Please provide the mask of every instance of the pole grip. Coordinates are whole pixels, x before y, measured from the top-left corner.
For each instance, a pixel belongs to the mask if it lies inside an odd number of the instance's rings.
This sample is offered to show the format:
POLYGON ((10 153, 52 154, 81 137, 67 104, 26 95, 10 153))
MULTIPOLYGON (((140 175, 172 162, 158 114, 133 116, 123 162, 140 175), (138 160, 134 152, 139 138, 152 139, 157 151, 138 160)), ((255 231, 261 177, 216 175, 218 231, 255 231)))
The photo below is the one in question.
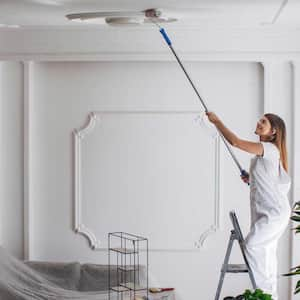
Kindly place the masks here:
MULTIPOLYGON (((248 172, 244 170, 241 170, 241 176, 249 176, 248 172)), ((249 181, 248 184, 247 182, 248 186, 250 185, 249 181)))
POLYGON ((164 29, 165 28, 162 28, 159 30, 166 42, 169 46, 172 44, 171 41, 168 36, 164 29))

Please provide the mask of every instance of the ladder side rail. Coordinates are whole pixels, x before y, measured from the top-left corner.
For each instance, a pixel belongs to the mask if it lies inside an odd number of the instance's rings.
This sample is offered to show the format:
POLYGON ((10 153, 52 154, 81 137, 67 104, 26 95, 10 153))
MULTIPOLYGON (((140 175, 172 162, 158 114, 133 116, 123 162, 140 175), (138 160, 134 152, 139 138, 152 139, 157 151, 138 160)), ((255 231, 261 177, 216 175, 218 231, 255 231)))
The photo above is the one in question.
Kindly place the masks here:
POLYGON ((239 223, 236 215, 234 211, 231 211, 230 213, 230 217, 234 228, 238 237, 239 242, 240 241, 244 241, 244 239, 239 223))
POLYGON ((236 235, 234 231, 232 229, 231 233, 227 248, 224 260, 222 267, 218 285, 216 293, 215 300, 219 300, 220 295, 224 279, 228 266, 228 264, 231 252, 233 245, 234 240, 236 239, 236 235))
POLYGON ((245 242, 240 226, 236 215, 234 211, 231 211, 230 213, 230 217, 232 221, 232 223, 238 236, 239 245, 241 250, 244 261, 246 266, 248 270, 249 275, 253 288, 254 289, 258 288, 257 287, 253 273, 248 261, 245 251, 245 242))

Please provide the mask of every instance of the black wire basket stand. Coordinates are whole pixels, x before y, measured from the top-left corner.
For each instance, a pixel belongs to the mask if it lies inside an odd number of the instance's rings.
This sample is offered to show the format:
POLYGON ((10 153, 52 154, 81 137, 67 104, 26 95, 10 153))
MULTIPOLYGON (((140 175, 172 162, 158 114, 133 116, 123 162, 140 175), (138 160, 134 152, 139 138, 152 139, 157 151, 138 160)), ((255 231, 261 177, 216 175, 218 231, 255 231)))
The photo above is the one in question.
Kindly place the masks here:
POLYGON ((149 295, 148 268, 149 264, 148 243, 148 238, 125 232, 112 232, 108 234, 108 263, 109 267, 108 272, 108 282, 109 300, 113 299, 122 300, 134 300, 138 296, 143 298, 141 299, 148 299, 149 295), (112 299, 112 293, 116 294, 112 299))

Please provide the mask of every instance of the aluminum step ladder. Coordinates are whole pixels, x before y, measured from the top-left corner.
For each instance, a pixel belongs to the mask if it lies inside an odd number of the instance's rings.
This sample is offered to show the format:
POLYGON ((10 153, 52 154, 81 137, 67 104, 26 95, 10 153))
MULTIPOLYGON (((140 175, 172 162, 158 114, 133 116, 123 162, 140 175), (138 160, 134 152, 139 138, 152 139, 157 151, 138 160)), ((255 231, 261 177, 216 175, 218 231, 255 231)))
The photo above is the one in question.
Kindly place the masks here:
POLYGON ((229 215, 233 225, 233 231, 232 229, 226 253, 223 265, 221 271, 220 277, 216 293, 215 300, 219 300, 220 295, 224 279, 226 273, 248 273, 254 290, 256 289, 256 285, 252 270, 249 265, 245 252, 244 239, 238 221, 237 217, 234 211, 231 211, 229 215), (239 244, 245 264, 229 264, 229 260, 232 249, 233 244, 236 239, 239 244))

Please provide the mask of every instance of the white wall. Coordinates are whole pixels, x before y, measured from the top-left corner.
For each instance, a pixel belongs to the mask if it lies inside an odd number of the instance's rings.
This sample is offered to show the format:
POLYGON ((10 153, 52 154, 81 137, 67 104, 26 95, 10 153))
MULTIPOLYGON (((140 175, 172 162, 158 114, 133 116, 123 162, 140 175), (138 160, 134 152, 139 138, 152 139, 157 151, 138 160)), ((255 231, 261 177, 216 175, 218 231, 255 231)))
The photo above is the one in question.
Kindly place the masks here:
MULTIPOLYGON (((300 110, 299 101, 300 93, 299 86, 300 66, 299 61, 295 61, 292 65, 292 75, 293 89, 292 87, 293 99, 294 99, 292 108, 293 114, 292 113, 293 127, 293 131, 292 146, 293 144, 292 161, 293 182, 292 191, 292 196, 293 202, 299 202, 300 184, 300 167, 299 169, 300 161, 299 162, 300 154, 300 127, 299 118, 300 110)), ((291 266, 294 267, 299 265, 300 257, 299 249, 300 245, 300 241, 298 236, 294 236, 292 239, 291 260, 291 266)), ((292 288, 291 289, 293 292, 299 277, 293 277, 291 284, 292 288)), ((292 293, 291 298, 295 297, 292 293)))
POLYGON ((1 194, 0 201, 0 243, 15 255, 19 257, 23 257, 23 164, 23 68, 21 63, 7 62, 0 62, 0 108, 1 115, 0 118, 1 122, 0 129, 1 140, 0 161, 1 165, 0 170, 1 186, 0 190, 1 194))
MULTIPOLYGON (((171 116, 173 128, 176 120, 170 112, 195 111, 201 110, 201 106, 177 65, 158 53, 137 55, 137 59, 120 54, 115 61, 104 62, 106 47, 97 43, 103 52, 95 61, 81 61, 79 54, 76 58, 77 62, 66 62, 63 58, 71 54, 66 42, 58 62, 34 62, 24 67, 19 63, 2 63, 1 75, 2 107, 1 139, 8 148, 1 148, 1 164, 6 166, 1 173, 1 182, 5 182, 5 189, 1 189, 1 240, 3 245, 21 258, 24 250, 30 259, 57 260, 75 260, 97 262, 107 262, 106 251, 92 251, 84 237, 74 233, 73 156, 72 131, 84 125, 90 111, 167 111, 171 116), (23 238, 23 179, 25 183, 25 207, 29 204, 29 213, 25 210, 25 215, 31 217, 25 223, 25 250, 22 246, 23 238), (22 96, 25 101, 25 142, 22 133, 22 96), (8 113, 15 109, 18 118, 8 118, 8 113), (23 150, 25 150, 25 168, 23 171, 23 150), (12 129, 8 132, 7 125, 12 123, 12 129), (23 90, 23 76, 26 84, 23 90), (18 135, 10 135, 12 130, 18 135)), ((260 37, 257 41, 250 38, 245 45, 234 36, 231 41, 224 38, 224 44, 212 43, 196 43, 192 46, 197 50, 203 46, 203 50, 195 60, 192 52, 188 55, 189 61, 185 63, 208 106, 219 114, 227 125, 244 138, 254 138, 253 131, 258 117, 265 111, 273 111, 280 114, 287 122, 291 163, 295 184, 290 201, 297 201, 299 175, 296 167, 298 146, 296 125, 297 119, 293 114, 298 92, 296 82, 299 67, 292 68, 288 60, 288 51, 298 49, 294 39, 290 39, 288 44, 276 37, 274 45, 281 45, 279 49, 272 48, 272 41, 260 37), (209 54, 211 49, 222 49, 222 54, 209 54), (269 57, 262 65, 256 62, 263 58, 269 57), (249 49, 249 53, 237 51, 242 49, 249 49), (281 61, 271 59, 280 55, 281 61)), ((150 232, 151 224, 145 227, 155 244, 156 250, 150 252, 151 282, 164 286, 176 286, 178 300, 194 299, 201 289, 203 299, 213 298, 231 227, 227 212, 233 208, 238 212, 242 228, 246 234, 249 225, 248 198, 248 188, 241 183, 238 172, 222 144, 220 152, 220 207, 216 208, 219 213, 220 227, 216 232, 209 235, 200 249, 180 249, 180 241, 171 240, 172 248, 165 244, 160 247, 159 242, 162 232, 150 232)), ((56 51, 42 42, 18 46, 19 40, 10 38, 8 43, 2 43, 2 55, 17 60, 19 55, 26 60, 26 54, 38 61, 41 55, 56 61, 55 55, 46 53, 56 51), (12 51, 11 42, 18 50, 12 51)), ((288 230, 283 238, 279 251, 280 273, 289 270, 292 251, 293 264, 298 264, 296 242, 291 246, 291 237, 288 230)), ((224 285, 224 296, 238 294, 250 284, 245 275, 235 277, 228 275, 224 285)), ((98 213, 91 213, 90 225, 102 241, 104 232, 110 230, 115 223, 97 221, 98 213)), ((199 212, 209 208, 212 213, 216 203, 205 202, 206 198, 213 199, 212 189, 205 189, 205 196, 194 203, 199 212)), ((203 157, 203 169, 211 172, 211 161, 206 158, 208 148, 200 149, 195 161, 199 164, 203 157)), ((287 300, 291 290, 288 279, 280 277, 280 298, 287 300)), ((135 196, 142 200, 134 208, 150 201, 149 195, 140 187, 135 196)), ((209 223, 194 222, 194 233, 199 235, 209 223)), ((195 152, 185 160, 192 175, 196 174, 193 164, 195 152)), ((236 150, 237 155, 245 167, 249 164, 249 156, 236 150)), ((95 146, 101 146, 98 137, 91 134, 83 142, 90 141, 95 146)), ((164 195, 166 186, 160 185, 157 189, 158 200, 164 195)), ((185 221, 176 229, 183 233, 189 228, 185 221)), ((235 247, 233 260, 240 262, 241 256, 235 247)), ((193 194, 201 193, 201 183, 200 188, 192 184, 193 194)), ((179 34, 179 43, 184 50, 184 36, 179 34)), ((205 135, 205 129, 199 127, 199 139, 205 135)), ((189 190, 185 186, 176 188, 184 194, 189 190)), ((194 238, 184 237, 184 243, 191 243, 194 238)), ((187 140, 193 147, 194 134, 187 140)), ((194 140, 196 149, 200 148, 199 141, 194 140)), ((210 213, 206 220, 212 220, 214 214, 210 213)), ((146 133, 154 122, 148 122, 146 133)), ((144 44, 139 44, 138 49, 146 49, 144 44)), ((158 175, 163 182, 165 172, 158 175)), ((192 130, 194 124, 193 117, 190 125, 192 130)), ((77 51, 87 51, 77 46, 77 51)), ((188 124, 188 118, 184 118, 184 124, 188 124)), ((103 198, 97 204, 100 209, 103 198)), ((85 187, 90 181, 85 178, 85 187)), ((109 56, 109 60, 114 60, 115 56, 109 56)), ((165 122, 160 121, 161 126, 166 126, 165 122)), ((101 125, 92 132, 97 133, 101 125)), ((133 51, 128 43, 128 51, 133 51)), ((9 36, 5 33, 5 41, 9 36)), ((124 134, 130 133, 124 129, 124 134)))
MULTIPOLYGON (((171 122, 170 135, 179 131, 171 111, 201 111, 198 101, 175 63, 167 62, 135 62, 101 63, 92 62, 72 63, 54 62, 52 63, 36 63, 31 66, 31 86, 29 115, 31 120, 29 173, 30 179, 30 232, 29 251, 31 259, 66 260, 75 260, 99 262, 107 262, 105 253, 91 252, 85 239, 75 234, 72 229, 73 211, 72 183, 74 167, 72 163, 72 145, 71 134, 74 129, 83 125, 90 111, 140 111, 144 112, 151 111, 161 112, 166 110, 171 122)), ((206 239, 203 249, 197 250, 192 243, 194 239, 186 236, 190 227, 185 223, 191 216, 182 219, 179 226, 170 229, 170 246, 162 242, 166 230, 151 232, 151 218, 147 227, 134 223, 130 228, 146 228, 155 246, 152 248, 161 249, 150 254, 151 280, 157 284, 176 286, 179 299, 194 297, 198 290, 198 278, 206 278, 209 289, 205 290, 206 297, 212 297, 228 238, 230 227, 228 216, 228 210, 236 209, 241 218, 241 224, 246 231, 249 223, 248 200, 248 188, 242 184, 238 176, 238 172, 222 146, 221 193, 219 210, 222 229, 206 239), (188 273, 192 280, 182 282, 182 273, 188 273), (177 237, 172 230, 178 233, 177 237)), ((206 63, 194 62, 187 65, 209 106, 220 114, 226 123, 238 133, 248 138, 254 138, 252 133, 257 119, 262 112, 263 94, 263 71, 261 65, 256 63, 206 63)), ((205 182, 205 174, 211 174, 212 162, 207 155, 208 147, 201 148, 201 142, 207 143, 205 129, 199 127, 199 141, 195 133, 188 141, 178 134, 178 142, 189 142, 189 158, 181 157, 193 179, 197 176, 197 171, 199 167, 199 179, 198 186, 187 181, 188 187, 176 187, 177 193, 182 195, 175 200, 188 208, 192 201, 202 217, 207 219, 208 223, 196 219, 192 220, 195 228, 191 235, 204 232, 214 217, 214 189, 205 189, 208 184, 214 185, 212 175, 210 181, 205 182), (187 195, 188 188, 193 188, 194 192, 187 195)), ((101 213, 90 209, 88 223, 94 224, 93 231, 99 234, 99 239, 103 240, 107 231, 127 229, 125 218, 132 218, 130 209, 123 220, 117 220, 120 225, 116 228, 113 213, 110 222, 101 223, 101 213)), ((136 193, 139 203, 132 206, 134 211, 152 201, 153 191, 147 193, 148 185, 144 189, 128 186, 128 194, 136 193)), ((240 287, 248 285, 247 279, 242 276, 238 279, 240 284, 238 289, 235 281, 228 282, 224 289, 227 293, 240 292, 240 287)), ((173 200, 164 198, 169 188, 163 184, 153 189, 160 202, 173 200)), ((165 224, 180 212, 180 206, 170 205, 166 209, 165 224)), ((195 130, 194 113, 182 123, 190 131, 195 130)), ((106 194, 96 195, 99 209, 105 207, 106 194)), ((114 208, 118 210, 124 200, 130 203, 131 197, 117 200, 114 208)), ((93 142, 93 147, 101 146, 101 131, 93 142)), ((246 167, 249 157, 243 153, 237 153, 246 167)), ((104 172, 118 172, 117 165, 113 165, 115 170, 108 164, 104 172)), ((166 173, 157 173, 158 182, 165 182, 166 173)), ((96 180, 92 178, 84 178, 84 188, 89 189, 89 182, 96 180)), ((161 217, 154 211, 152 220, 160 221, 161 217)), ((158 161, 148 156, 148 159, 154 166, 158 161)), ((135 121, 136 116, 128 115, 129 120, 135 121)), ((124 181, 116 181, 117 189, 124 181)), ((158 122, 147 122, 146 127, 158 122)), ((82 164, 89 163, 83 157, 82 164)), ((93 209, 97 202, 89 204, 93 209)), ((111 197, 109 188, 106 197, 111 197)), ((283 267, 289 266, 286 259, 283 267)), ((161 140, 165 139, 160 131, 161 140)), ((149 133, 149 129, 145 128, 145 133, 149 133)), ((235 257, 240 258, 236 250, 235 257)), ((86 199, 82 198, 83 207, 86 199)), ((286 257, 286 249, 282 255, 286 257)), ((123 138, 126 131, 119 138, 123 138)), ((138 230, 134 232, 144 234, 138 230)))
MULTIPOLYGON (((165 115, 132 114, 121 116, 114 114, 106 117, 86 139, 82 162, 83 170, 86 163, 98 167, 94 175, 83 176, 82 211, 89 210, 88 217, 85 213, 84 225, 89 225, 106 247, 106 234, 110 231, 127 230, 139 234, 144 234, 150 238, 150 247, 161 251, 150 252, 151 279, 161 285, 176 285, 179 299, 193 298, 197 293, 199 278, 206 278, 210 288, 204 291, 206 299, 212 296, 219 273, 209 271, 220 269, 230 229, 227 212, 235 207, 242 219, 242 225, 246 230, 248 226, 248 188, 240 181, 238 171, 228 156, 224 154, 221 185, 222 191, 219 210, 224 227, 206 239, 204 249, 194 248, 194 241, 214 223, 214 158, 207 155, 215 149, 211 146, 201 145, 210 141, 201 127, 195 130, 195 113, 190 116, 172 115, 171 111, 201 111, 198 101, 175 63, 165 62, 71 63, 38 63, 33 65, 32 80, 34 87, 31 97, 32 142, 31 147, 32 162, 30 175, 32 187, 30 196, 31 216, 31 228, 30 259, 98 261, 106 262, 106 255, 100 252, 92 253, 88 246, 86 240, 72 232, 72 151, 71 134, 73 129, 84 125, 89 111, 168 111, 165 115), (130 134, 135 133, 139 139, 144 138, 133 129, 114 130, 113 136, 105 136, 112 131, 113 122, 122 122, 121 126, 144 126, 142 133, 148 135, 158 123, 162 126, 151 140, 146 136, 142 143, 152 147, 152 151, 136 152, 135 162, 129 157, 130 169, 126 179, 126 169, 124 163, 115 164, 113 160, 118 151, 111 147, 112 142, 125 152, 128 147, 124 136, 132 139, 132 144, 139 145, 130 134), (174 137, 177 133, 177 144, 183 143, 188 146, 184 151, 181 147, 165 149, 162 145, 159 149, 166 158, 149 154, 157 152, 157 141, 168 141, 168 147, 175 145, 174 137), (91 194, 86 191, 90 188, 95 190, 93 183, 98 180, 98 186, 116 185, 110 189, 100 190, 91 194), (186 215, 176 222, 173 217, 180 218, 183 209, 187 210, 193 204, 196 215, 186 215), (151 170, 162 165, 169 169, 171 174, 163 170, 156 172, 153 180, 151 170), (146 155, 151 166, 140 166, 142 155, 146 155), (90 158, 94 150, 99 152, 104 146, 107 150, 97 159, 97 154, 90 158), (185 272, 193 279, 182 282, 182 276, 185 272), (147 216, 142 220, 134 215, 138 212, 147 216), (112 209, 108 208, 107 199, 114 202, 112 209), (124 202, 131 206, 126 212, 120 211, 125 209, 124 202), (189 138, 176 123, 176 119, 184 129, 189 138), (106 223, 101 221, 109 213, 106 223), (176 157, 179 168, 174 167, 176 157), (181 175, 185 171, 186 176, 186 181, 181 175), (145 206, 149 215, 145 215, 145 206), (116 214, 121 216, 114 220, 116 214)), ((211 108, 218 111, 228 125, 246 137, 253 137, 252 133, 261 111, 263 93, 261 65, 254 63, 204 63, 194 62, 187 65, 211 108)), ((246 167, 249 158, 246 154, 237 153, 246 167)), ((248 283, 242 275, 239 282, 246 287, 248 283)), ((236 281, 227 286, 228 292, 236 286, 236 281)))

